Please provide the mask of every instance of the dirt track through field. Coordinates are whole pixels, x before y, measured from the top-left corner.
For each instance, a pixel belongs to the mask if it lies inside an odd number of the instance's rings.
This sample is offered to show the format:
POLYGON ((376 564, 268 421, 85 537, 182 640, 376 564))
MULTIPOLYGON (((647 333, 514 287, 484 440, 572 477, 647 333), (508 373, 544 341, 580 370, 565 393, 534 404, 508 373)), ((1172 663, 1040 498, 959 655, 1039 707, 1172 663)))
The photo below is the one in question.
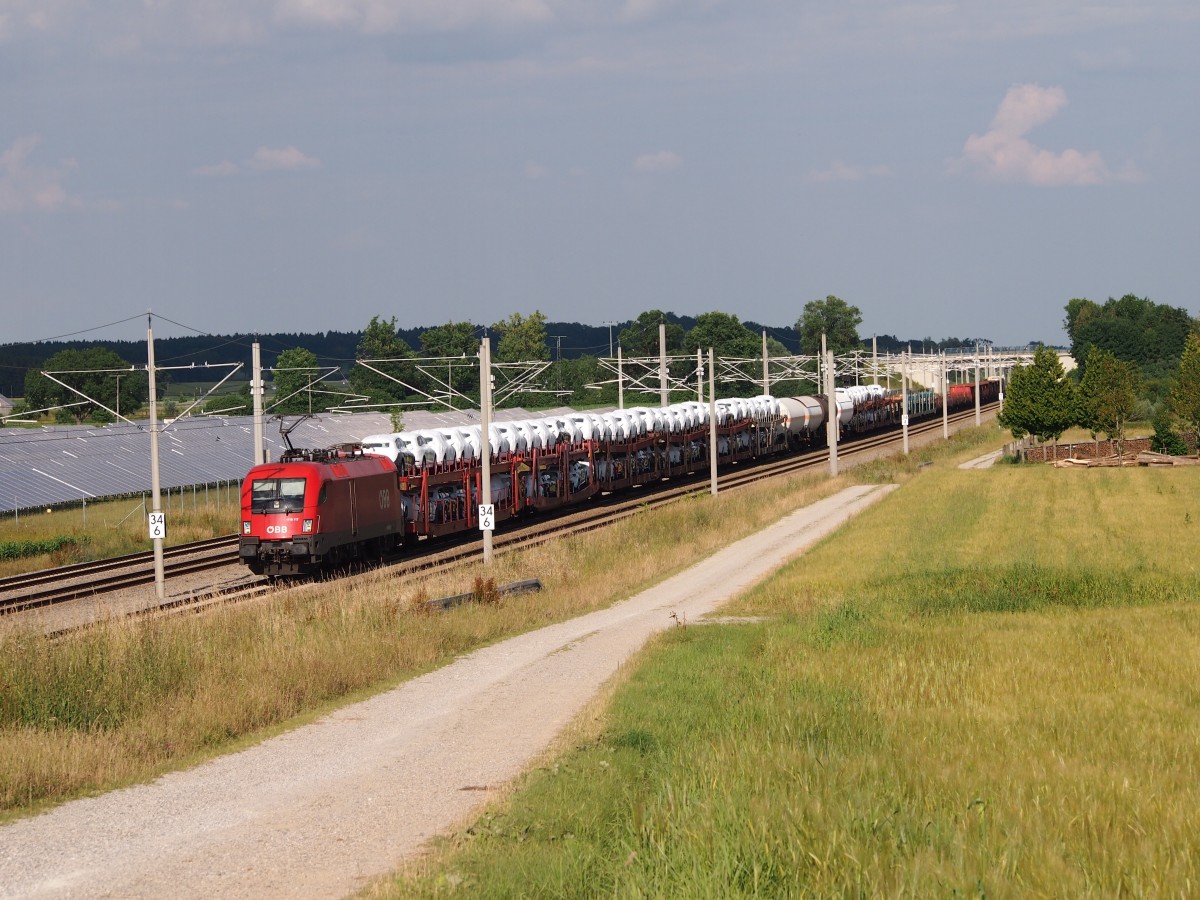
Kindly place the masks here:
POLYGON ((476 651, 441 669, 256 746, 154 782, 71 803, 0 828, 0 897, 340 897, 394 868, 431 837, 460 822, 486 803, 489 791, 515 778, 650 636, 681 621, 695 622, 767 575, 895 487, 858 486, 803 509, 620 604, 476 651))

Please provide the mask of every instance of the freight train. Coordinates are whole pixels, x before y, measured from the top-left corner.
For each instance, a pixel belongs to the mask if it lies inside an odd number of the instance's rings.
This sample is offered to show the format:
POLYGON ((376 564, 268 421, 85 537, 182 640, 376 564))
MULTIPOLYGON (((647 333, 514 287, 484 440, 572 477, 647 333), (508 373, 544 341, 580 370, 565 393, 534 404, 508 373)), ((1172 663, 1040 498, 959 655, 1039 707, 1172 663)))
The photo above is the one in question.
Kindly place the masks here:
MULTIPOLYGON (((478 528, 484 442, 479 424, 365 436, 359 445, 348 449, 286 450, 279 461, 253 467, 242 484, 239 558, 255 573, 272 577, 311 574, 355 561, 381 557, 398 549, 404 542, 478 528)), ((490 495, 496 522, 536 511, 582 503, 594 495, 708 471, 710 426, 708 404, 692 401, 659 408, 637 407, 602 413, 580 412, 534 419, 496 422, 489 427, 490 495)), ((826 396, 783 397, 763 396, 716 400, 717 466, 822 445, 829 404, 826 396)), ((841 433, 852 436, 899 425, 903 404, 900 394, 871 386, 836 389, 834 403, 841 433)), ((942 396, 928 390, 908 394, 910 420, 941 413, 942 396)), ((952 385, 948 398, 950 410, 974 405, 974 384, 952 385)), ((998 392, 997 381, 980 383, 980 403, 992 403, 998 392)))

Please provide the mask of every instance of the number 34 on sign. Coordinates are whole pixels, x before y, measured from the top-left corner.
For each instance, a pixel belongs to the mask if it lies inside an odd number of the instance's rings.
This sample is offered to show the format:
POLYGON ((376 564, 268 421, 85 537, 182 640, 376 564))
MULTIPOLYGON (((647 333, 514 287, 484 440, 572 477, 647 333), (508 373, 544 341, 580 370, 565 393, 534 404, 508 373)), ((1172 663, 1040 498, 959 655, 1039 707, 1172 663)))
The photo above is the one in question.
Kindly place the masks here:
POLYGON ((494 504, 478 504, 478 511, 479 531, 489 531, 494 530, 495 522, 495 508, 494 504))

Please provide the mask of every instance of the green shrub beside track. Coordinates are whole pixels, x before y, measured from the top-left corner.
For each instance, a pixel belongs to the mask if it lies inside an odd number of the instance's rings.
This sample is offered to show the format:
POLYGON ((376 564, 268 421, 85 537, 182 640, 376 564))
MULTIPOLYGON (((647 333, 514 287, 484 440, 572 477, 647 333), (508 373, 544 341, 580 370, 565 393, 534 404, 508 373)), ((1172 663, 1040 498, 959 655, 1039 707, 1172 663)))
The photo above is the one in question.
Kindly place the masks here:
POLYGON ((65 548, 75 546, 83 541, 66 535, 38 540, 0 541, 0 560, 13 560, 45 554, 52 554, 65 548))

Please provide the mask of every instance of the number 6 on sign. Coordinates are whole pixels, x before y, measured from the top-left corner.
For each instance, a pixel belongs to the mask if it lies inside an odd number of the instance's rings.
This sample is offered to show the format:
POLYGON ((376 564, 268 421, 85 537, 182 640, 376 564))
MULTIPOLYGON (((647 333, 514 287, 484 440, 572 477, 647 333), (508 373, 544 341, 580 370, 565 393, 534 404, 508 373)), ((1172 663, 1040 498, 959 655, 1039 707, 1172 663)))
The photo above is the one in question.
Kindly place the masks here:
POLYGON ((478 509, 479 530, 484 531, 490 531, 494 529, 495 521, 495 515, 494 504, 479 504, 478 509))
POLYGON ((148 525, 149 539, 154 540, 165 539, 166 535, 165 512, 150 512, 148 519, 148 525))

